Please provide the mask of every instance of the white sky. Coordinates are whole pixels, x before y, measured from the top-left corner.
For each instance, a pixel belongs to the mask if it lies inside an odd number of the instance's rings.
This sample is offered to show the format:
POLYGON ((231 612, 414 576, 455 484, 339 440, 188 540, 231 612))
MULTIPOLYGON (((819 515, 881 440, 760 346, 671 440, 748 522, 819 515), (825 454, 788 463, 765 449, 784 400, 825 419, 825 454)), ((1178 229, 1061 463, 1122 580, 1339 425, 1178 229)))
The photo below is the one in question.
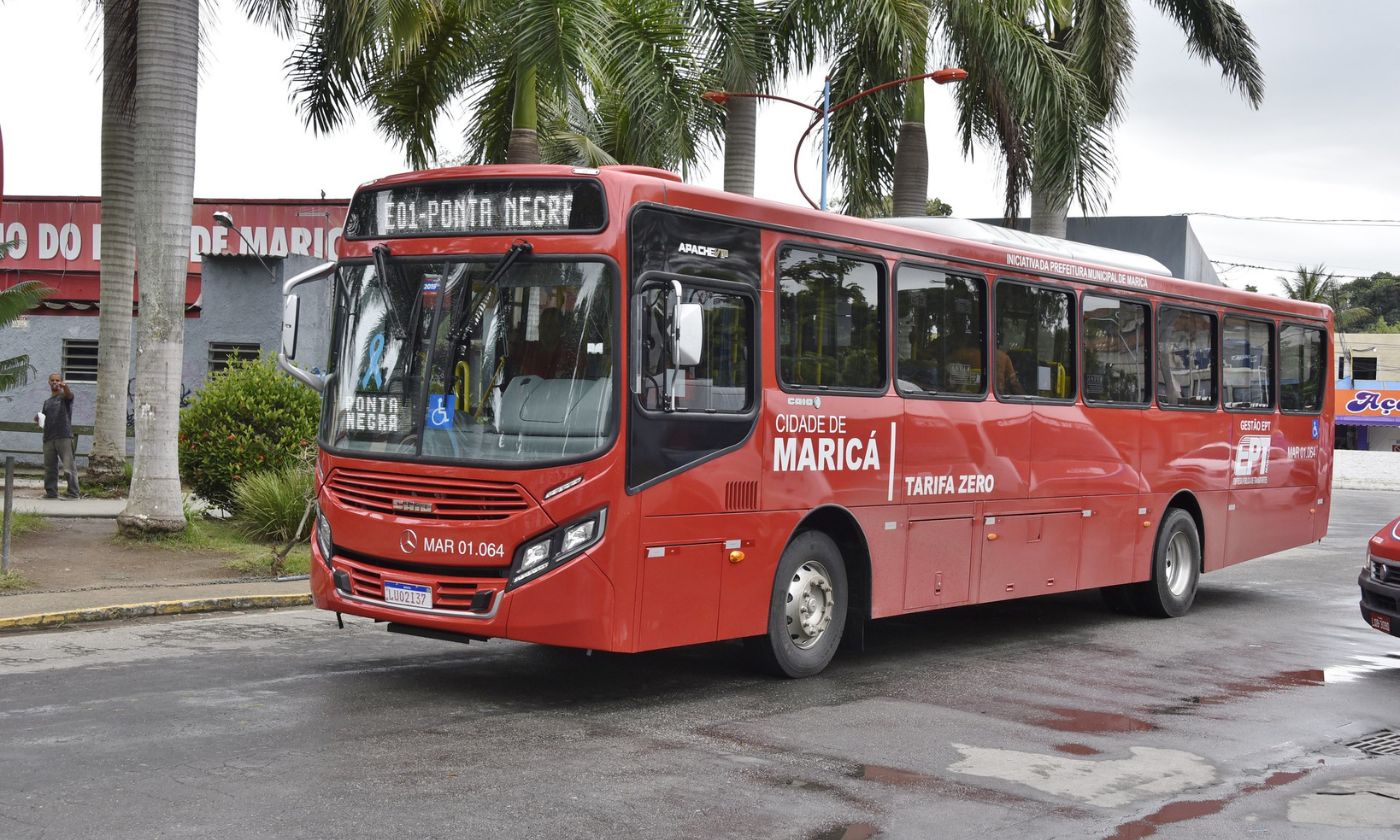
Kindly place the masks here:
MULTIPOLYGON (((1322 219, 1400 219, 1400 114, 1396 111, 1400 64, 1392 56, 1393 33, 1400 28, 1400 4, 1392 0, 1236 0, 1257 38, 1267 86, 1264 105, 1256 112, 1222 84, 1217 71, 1185 55, 1182 34, 1146 0, 1134 0, 1140 54, 1129 93, 1129 114, 1115 141, 1119 175, 1108 210, 1109 215, 1161 215, 1187 212, 1322 219)), ((291 103, 283 64, 293 45, 247 22, 231 0, 219 0, 217 18, 205 20, 209 35, 201 84, 195 193, 201 197, 347 197, 359 183, 406 168, 399 152, 377 136, 366 118, 333 136, 316 137, 303 127, 291 103)), ((6 194, 95 195, 100 192, 100 45, 90 3, 73 0, 0 0, 0 128, 4 128, 6 194)), ((1378 226, 1265 223, 1196 217, 1192 224, 1211 259, 1276 267, 1265 271, 1216 267, 1229 286, 1251 282, 1273 292, 1274 278, 1300 264, 1324 263, 1337 274, 1366 275, 1383 270, 1400 271, 1400 223, 1378 226)), ((972 163, 963 159, 954 136, 949 91, 929 84, 930 192, 951 204, 959 217, 1000 216, 1001 193, 994 155, 985 150, 972 163)), ((801 204, 791 177, 792 149, 807 117, 795 107, 773 102, 760 110, 758 195, 801 204)), ((459 148, 460 124, 449 118, 439 128, 439 145, 449 156, 459 148)), ((819 88, 819 75, 790 84, 786 94, 809 101, 819 88)), ((802 170, 809 193, 818 193, 817 158, 804 152, 802 170)), ((718 188, 723 174, 717 160, 699 180, 718 188)))

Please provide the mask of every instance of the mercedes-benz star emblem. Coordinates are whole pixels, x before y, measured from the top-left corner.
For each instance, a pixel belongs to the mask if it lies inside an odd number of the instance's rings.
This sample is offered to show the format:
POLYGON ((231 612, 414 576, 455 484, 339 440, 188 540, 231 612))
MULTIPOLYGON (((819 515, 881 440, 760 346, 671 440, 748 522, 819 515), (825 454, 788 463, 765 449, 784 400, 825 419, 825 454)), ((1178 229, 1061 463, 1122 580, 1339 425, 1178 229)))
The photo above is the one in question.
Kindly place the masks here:
POLYGON ((418 543, 418 536, 414 530, 410 529, 404 529, 401 534, 400 541, 400 547, 402 552, 406 554, 411 554, 417 549, 418 543))

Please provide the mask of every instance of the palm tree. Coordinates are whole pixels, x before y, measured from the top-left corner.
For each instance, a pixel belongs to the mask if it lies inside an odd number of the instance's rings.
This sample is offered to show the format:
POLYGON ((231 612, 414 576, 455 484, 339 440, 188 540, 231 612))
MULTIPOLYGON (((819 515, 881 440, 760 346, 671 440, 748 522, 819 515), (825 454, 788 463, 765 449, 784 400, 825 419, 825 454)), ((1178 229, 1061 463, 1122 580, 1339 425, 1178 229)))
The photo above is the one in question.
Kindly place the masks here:
MULTIPOLYGON (((1033 0, 926 0, 865 0, 836 4, 836 49, 831 74, 834 97, 849 95, 891 80, 922 74, 927 69, 929 50, 936 48, 948 62, 966 68, 969 77, 955 89, 963 150, 970 156, 977 141, 991 142, 998 148, 1008 171, 1008 196, 1021 194, 1030 180, 1032 127, 1053 125, 1079 141, 1043 165, 1045 176, 1066 184, 1077 184, 1103 154, 1106 142, 1091 120, 1089 91, 1082 75, 1067 65, 1047 43, 1023 25, 1033 0)), ((928 190, 922 83, 891 87, 835 113, 832 118, 832 158, 841 173, 844 212, 873 216, 892 189, 898 195, 894 213, 921 215, 928 190)), ((1008 213, 1014 212, 1008 197, 1008 213)))
MULTIPOLYGON (((103 46, 102 145, 102 217, 103 231, 100 260, 99 353, 93 443, 88 462, 89 476, 99 481, 122 474, 125 461, 127 429, 126 422, 127 385, 130 368, 132 319, 131 306, 136 257, 135 224, 135 195, 136 187, 134 122, 137 57, 137 13, 139 0, 96 0, 100 3, 103 46)), ((248 15, 257 21, 269 24, 285 34, 292 30, 297 0, 238 0, 248 15)))
POLYGON ((438 158, 434 121, 461 97, 468 97, 466 162, 639 162, 686 170, 698 161, 705 142, 718 131, 718 122, 699 102, 699 76, 689 46, 687 22, 679 4, 663 0, 350 0, 319 4, 306 23, 306 39, 287 62, 294 92, 306 122, 317 131, 330 131, 348 120, 353 105, 368 107, 382 132, 403 146, 410 165, 424 167, 438 158))
POLYGON ((199 0, 139 0, 137 19, 135 106, 136 239, 141 268, 135 415, 136 451, 129 502, 118 518, 118 528, 127 533, 173 532, 186 527, 179 477, 177 443, 184 332, 184 292, 188 259, 190 210, 193 200, 199 28, 199 0))
POLYGON ((126 387, 130 366, 132 316, 131 307, 136 251, 134 232, 135 210, 135 142, 133 126, 137 0, 104 0, 102 8, 103 54, 102 137, 102 235, 100 262, 99 353, 95 401, 94 437, 88 461, 89 478, 99 482, 122 474, 126 453, 126 387))
POLYGON ((1300 265, 1292 277, 1281 276, 1277 278, 1290 299, 1319 303, 1327 303, 1335 300, 1334 293, 1336 286, 1333 274, 1327 273, 1324 265, 1319 264, 1312 268, 1300 265))
MULTIPOLYGON (((53 291, 37 281, 25 281, 0 291, 0 327, 7 325, 33 307, 53 291)), ((29 374, 33 369, 29 362, 28 354, 0 360, 0 393, 27 383, 29 374)), ((4 257, 12 243, 0 241, 0 258, 4 257)))
MULTIPOLYGON (((1126 114, 1124 91, 1136 55, 1131 5, 1123 0, 1043 0, 1026 5, 1025 26, 1037 32, 1062 60, 1086 78, 1092 98, 1092 117, 1105 136, 1126 114)), ((1263 97, 1263 76, 1256 57, 1253 34, 1230 0, 1151 0, 1152 4, 1175 21, 1187 36, 1187 52, 1203 60, 1216 62, 1229 85, 1239 90, 1251 106, 1257 108, 1263 97)), ((1005 125, 1004 132, 1029 132, 1033 143, 1032 232, 1063 237, 1070 198, 1077 196, 1087 208, 1101 207, 1112 169, 1106 146, 1076 182, 1065 182, 1056 169, 1056 160, 1069 153, 1078 138, 1063 131, 1064 123, 1005 125)))

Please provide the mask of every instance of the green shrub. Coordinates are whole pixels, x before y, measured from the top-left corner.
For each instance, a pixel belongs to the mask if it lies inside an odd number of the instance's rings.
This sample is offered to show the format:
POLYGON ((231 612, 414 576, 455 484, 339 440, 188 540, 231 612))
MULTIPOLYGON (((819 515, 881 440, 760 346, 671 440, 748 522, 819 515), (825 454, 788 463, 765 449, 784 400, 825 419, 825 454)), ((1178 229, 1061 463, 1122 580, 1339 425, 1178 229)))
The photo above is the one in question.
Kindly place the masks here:
POLYGON ((278 470, 305 462, 305 453, 314 441, 319 417, 320 397, 277 369, 272 357, 264 356, 255 361, 231 363, 228 368, 212 375, 181 412, 179 447, 181 477, 196 494, 214 504, 236 512, 234 488, 240 478, 255 471, 278 470))
POLYGON ((307 503, 313 493, 314 475, 309 467, 298 464, 281 469, 252 472, 235 484, 235 506, 238 512, 234 522, 245 533, 254 538, 284 543, 290 541, 301 522, 307 503))

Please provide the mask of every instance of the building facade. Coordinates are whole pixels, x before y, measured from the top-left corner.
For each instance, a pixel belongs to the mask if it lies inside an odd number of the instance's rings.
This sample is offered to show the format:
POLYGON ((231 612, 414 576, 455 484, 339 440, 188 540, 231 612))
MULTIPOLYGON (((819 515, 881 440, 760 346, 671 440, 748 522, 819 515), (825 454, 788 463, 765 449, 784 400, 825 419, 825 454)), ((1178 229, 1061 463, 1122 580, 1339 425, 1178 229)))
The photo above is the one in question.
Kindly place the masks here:
POLYGON ((1337 366, 1336 395, 1337 449, 1400 452, 1400 334, 1372 333, 1338 333, 1334 342, 1334 356, 1337 366))
MULTIPOLYGON (((185 339, 182 380, 186 397, 200 387, 209 373, 222 368, 230 359, 255 357, 261 352, 276 352, 280 343, 281 286, 285 279, 334 257, 348 202, 337 200, 199 200, 193 205, 190 260, 186 281, 185 339), (228 212, 235 227, 227 228, 214 223, 215 211, 228 212)), ((42 450, 41 437, 32 417, 48 395, 47 374, 59 372, 75 392, 74 425, 84 427, 92 425, 99 344, 100 201, 95 198, 6 197, 0 208, 0 239, 18 243, 0 263, 0 289, 34 279, 55 290, 42 304, 0 331, 0 359, 27 355, 31 374, 27 384, 0 395, 0 453, 17 455, 22 463, 36 463, 42 450)), ((303 290, 298 363, 311 370, 324 364, 330 304, 330 283, 324 281, 303 290)), ((127 384, 129 416, 134 399, 135 352, 127 384)), ((79 433, 78 452, 84 457, 91 447, 91 435, 79 433)), ((133 295, 133 348, 138 298, 133 295)))

